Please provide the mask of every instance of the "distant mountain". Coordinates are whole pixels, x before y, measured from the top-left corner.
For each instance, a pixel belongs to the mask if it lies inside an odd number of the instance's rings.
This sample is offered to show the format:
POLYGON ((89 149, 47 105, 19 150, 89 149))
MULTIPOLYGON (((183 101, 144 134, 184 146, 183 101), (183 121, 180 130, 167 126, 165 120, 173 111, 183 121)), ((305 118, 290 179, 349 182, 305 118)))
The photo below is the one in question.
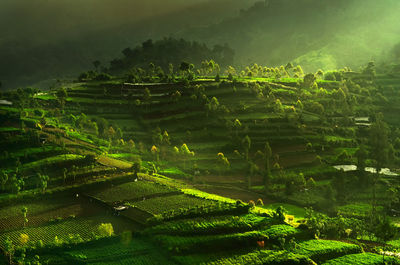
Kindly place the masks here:
MULTIPOLYGON (((57 14, 58 10, 49 10, 33 14, 25 14, 31 19, 47 27, 50 33, 36 36, 39 26, 30 28, 31 20, 18 16, 24 14, 26 7, 19 6, 12 13, 4 15, 0 20, 2 24, 1 28, 6 29, 0 38, 0 79, 4 89, 30 85, 46 79, 69 77, 75 77, 82 71, 93 68, 92 61, 99 60, 104 64, 115 58, 120 57, 121 51, 128 47, 134 47, 149 39, 157 40, 174 35, 191 27, 209 25, 213 23, 218 23, 225 18, 236 16, 241 8, 249 8, 256 0, 247 1, 237 0, 193 0, 177 8, 163 12, 159 11, 163 5, 169 5, 160 0, 155 17, 150 15, 139 20, 118 18, 113 21, 109 18, 103 21, 89 13, 90 9, 86 7, 88 18, 76 17, 70 9, 68 14, 60 14, 66 21, 47 21, 49 13, 57 14), (85 21, 84 25, 80 27, 74 19, 80 19, 85 21), (44 16, 41 21, 40 15, 44 16), (27 32, 25 36, 23 31, 27 32)), ((135 16, 141 10, 131 10, 131 15, 135 16)), ((58 15, 51 15, 52 20, 58 15)), ((114 4, 125 2, 121 0, 114 4)), ((125 16, 130 12, 124 11, 125 16)), ((119 9, 123 9, 122 5, 119 9)), ((0 11, 0 15, 4 12, 0 11)))
POLYGON ((370 0, 337 0, 333 1, 315 0, 267 0, 258 2, 248 9, 241 12, 238 16, 225 19, 221 22, 205 27, 196 27, 179 34, 190 39, 201 40, 211 44, 228 42, 236 52, 236 63, 241 66, 254 62, 265 65, 280 65, 285 64, 289 61, 295 61, 304 65, 306 70, 313 71, 319 68, 331 69, 346 66, 355 67, 370 60, 387 59, 387 51, 400 41, 399 33, 400 17, 400 2, 393 0, 374 1, 370 0))

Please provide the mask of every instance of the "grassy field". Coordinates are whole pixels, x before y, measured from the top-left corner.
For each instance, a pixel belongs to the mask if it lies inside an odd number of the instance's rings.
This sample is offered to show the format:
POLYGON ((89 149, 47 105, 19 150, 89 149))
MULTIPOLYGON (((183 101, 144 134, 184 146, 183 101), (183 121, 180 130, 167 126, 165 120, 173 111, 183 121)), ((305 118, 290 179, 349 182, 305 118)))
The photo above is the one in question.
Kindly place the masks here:
POLYGON ((305 213, 306 213, 304 208, 296 206, 296 205, 284 203, 271 203, 273 204, 268 204, 263 206, 263 208, 269 209, 271 210, 275 210, 280 206, 281 206, 286 210, 289 215, 293 215, 294 216, 298 219, 301 219, 305 217, 305 213))
POLYGON ((214 202, 186 195, 173 195, 175 196, 160 197, 142 200, 142 201, 128 203, 128 205, 131 205, 143 210, 147 211, 153 214, 160 214, 167 211, 171 211, 198 206, 209 205, 214 203, 214 202))
POLYGON ((358 254, 353 254, 340 257, 336 259, 330 260, 322 264, 325 265, 340 265, 344 264, 353 265, 360 265, 358 264, 367 265, 374 265, 383 264, 383 262, 387 262, 387 264, 400 264, 400 262, 397 258, 389 257, 384 257, 381 255, 374 254, 370 253, 362 253, 358 254))
POLYGON ((176 191, 175 189, 152 182, 148 181, 139 181, 135 182, 131 182, 112 187, 98 192, 91 192, 90 195, 95 197, 106 202, 112 202, 130 200, 135 199, 141 199, 144 197, 149 196, 155 194, 161 194, 176 191))
POLYGON ((115 233, 120 233, 126 230, 132 230, 133 228, 131 223, 112 216, 93 216, 95 217, 79 218, 68 218, 64 220, 58 221, 37 227, 28 227, 24 229, 13 230, 2 233, 0 237, 0 241, 3 246, 5 240, 8 236, 17 246, 21 246, 20 235, 25 233, 29 238, 29 242, 36 242, 40 240, 45 244, 54 243, 59 239, 60 243, 65 242, 69 242, 71 235, 79 235, 84 240, 89 240, 94 238, 98 233, 98 226, 102 223, 112 223, 115 233))

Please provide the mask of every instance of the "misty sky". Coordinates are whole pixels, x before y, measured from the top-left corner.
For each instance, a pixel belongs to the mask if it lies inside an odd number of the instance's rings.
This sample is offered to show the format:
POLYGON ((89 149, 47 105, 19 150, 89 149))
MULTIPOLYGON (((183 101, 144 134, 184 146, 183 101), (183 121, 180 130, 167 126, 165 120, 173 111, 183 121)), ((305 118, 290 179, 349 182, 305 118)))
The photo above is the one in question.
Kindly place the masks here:
POLYGON ((41 41, 46 42, 69 37, 83 32, 115 27, 120 25, 133 23, 149 17, 162 15, 172 11, 178 10, 207 0, 96 0, 0 0, 0 43, 7 41, 16 39, 41 41))
POLYGON ((248 9, 260 0, 0 0, 0 80, 4 87, 12 88, 21 85, 33 85, 42 80, 66 77, 71 78, 83 71, 90 69, 94 60, 101 60, 105 66, 111 60, 121 55, 121 51, 127 47, 134 47, 151 38, 155 40, 170 36, 198 41, 211 47, 216 44, 227 44, 235 50, 235 66, 241 67, 250 63, 272 66, 278 66, 289 61, 301 64, 308 72, 317 69, 330 70, 348 66, 355 68, 366 63, 370 60, 380 61, 389 61, 393 56, 392 47, 399 47, 396 54, 400 54, 400 0, 269 0, 269 9, 256 8, 248 13, 240 11, 248 9))

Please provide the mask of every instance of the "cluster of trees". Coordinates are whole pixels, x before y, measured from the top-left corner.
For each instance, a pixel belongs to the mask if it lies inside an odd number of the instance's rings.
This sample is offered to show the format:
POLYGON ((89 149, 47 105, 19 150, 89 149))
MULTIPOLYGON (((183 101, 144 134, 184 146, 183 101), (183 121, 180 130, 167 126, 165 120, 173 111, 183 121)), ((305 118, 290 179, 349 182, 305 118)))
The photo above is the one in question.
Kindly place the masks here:
POLYGON ((314 212, 312 208, 306 208, 306 223, 308 227, 317 237, 326 238, 352 238, 356 239, 363 236, 368 236, 372 241, 376 237, 379 241, 384 242, 394 238, 397 234, 397 229, 391 222, 387 216, 374 213, 362 220, 354 218, 346 218, 342 216, 329 217, 321 213, 314 212))
POLYGON ((184 71, 187 65, 181 65, 182 62, 191 62, 200 66, 205 59, 213 58, 225 66, 233 64, 234 52, 228 45, 215 45, 212 49, 208 48, 205 44, 201 44, 197 42, 192 42, 181 39, 165 38, 155 42, 150 39, 142 43, 143 44, 132 49, 133 48, 127 48, 122 51, 124 57, 120 59, 115 59, 111 61, 109 71, 114 72, 118 72, 125 71, 132 68, 147 68, 148 66, 146 62, 153 62, 153 65, 158 65, 163 72, 171 72, 171 66, 176 67, 181 66, 180 70, 184 71))

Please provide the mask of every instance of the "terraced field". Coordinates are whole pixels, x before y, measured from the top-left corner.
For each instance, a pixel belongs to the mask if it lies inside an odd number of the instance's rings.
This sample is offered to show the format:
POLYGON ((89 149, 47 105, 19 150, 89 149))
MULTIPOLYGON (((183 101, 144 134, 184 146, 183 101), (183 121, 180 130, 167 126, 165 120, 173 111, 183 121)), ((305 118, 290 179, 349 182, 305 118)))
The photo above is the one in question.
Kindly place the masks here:
MULTIPOLYGON (((314 87, 304 87, 305 79, 253 78, 242 77, 232 80, 222 75, 221 83, 210 77, 191 81, 185 80, 156 84, 129 84, 119 77, 107 82, 95 81, 80 82, 65 91, 51 91, 32 97, 33 103, 22 112, 17 108, 0 106, 0 116, 8 121, 0 127, 0 164, 2 183, 0 195, 0 241, 4 254, 11 255, 9 238, 16 250, 15 262, 23 257, 20 246, 26 247, 26 259, 32 261, 38 252, 44 264, 344 264, 382 264, 383 259, 394 264, 399 263, 397 258, 380 256, 380 247, 397 251, 398 243, 395 239, 388 246, 383 242, 396 237, 390 231, 392 218, 371 219, 371 213, 379 215, 397 207, 395 193, 399 182, 395 176, 382 176, 372 185, 375 176, 371 173, 343 172, 335 169, 333 165, 358 163, 360 143, 368 142, 368 125, 357 125, 357 116, 372 119, 371 111, 383 111, 390 127, 400 124, 395 114, 397 107, 379 100, 379 92, 391 103, 398 102, 397 94, 388 88, 396 82, 379 75, 374 82, 316 80, 314 87), (372 93, 371 103, 365 104, 367 93, 372 93), (377 205, 370 204, 373 197, 377 205), (317 210, 304 209, 303 205, 317 210)), ((398 151, 393 147, 390 167, 396 167, 398 151)), ((396 145, 394 137, 399 133, 393 129, 389 135, 392 146, 396 145)), ((364 162, 369 166, 374 166, 373 158, 367 157, 364 162)))

